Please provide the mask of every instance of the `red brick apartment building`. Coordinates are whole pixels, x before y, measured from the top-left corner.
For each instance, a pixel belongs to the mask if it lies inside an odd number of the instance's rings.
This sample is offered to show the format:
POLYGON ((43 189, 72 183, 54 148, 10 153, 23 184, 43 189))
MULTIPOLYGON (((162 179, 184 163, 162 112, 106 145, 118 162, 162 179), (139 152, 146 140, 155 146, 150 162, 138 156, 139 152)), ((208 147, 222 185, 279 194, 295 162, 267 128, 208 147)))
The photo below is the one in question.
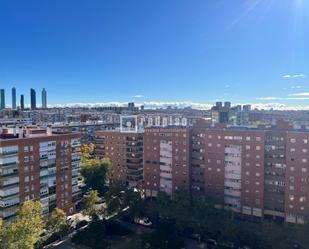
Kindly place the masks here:
POLYGON ((171 195, 177 188, 184 188, 189 190, 194 194, 209 196, 221 207, 229 208, 245 216, 258 220, 269 219, 301 224, 309 220, 309 130, 304 127, 296 129, 284 121, 280 121, 275 125, 254 127, 217 125, 213 126, 204 120, 200 120, 192 127, 172 126, 162 127, 148 127, 142 132, 101 131, 96 133, 96 153, 101 157, 109 157, 113 163, 110 175, 112 182, 121 182, 129 186, 143 186, 147 196, 156 196, 159 191, 163 191, 171 195))
POLYGON ((144 187, 147 196, 156 196, 159 190, 171 195, 176 189, 182 188, 190 190, 190 151, 191 129, 183 127, 151 127, 145 129, 144 138, 144 187))
POLYGON ((0 217, 7 220, 15 216, 19 205, 28 200, 40 200, 43 207, 43 214, 47 214, 56 207, 61 208, 69 214, 75 212, 75 202, 79 200, 80 196, 80 190, 78 180, 78 176, 80 157, 80 135, 77 133, 64 133, 58 134, 52 133, 50 129, 33 128, 13 129, 0 129, 0 205, 1 209, 0 213, 0 217))
POLYGON ((268 218, 282 220, 293 223, 304 223, 309 217, 309 186, 308 182, 309 158, 308 150, 309 130, 303 128, 296 130, 283 121, 274 126, 266 127, 213 127, 201 120, 192 128, 191 173, 191 192, 198 194, 204 194, 213 198, 219 205, 231 208, 235 211, 259 219, 268 218))
POLYGON ((123 132, 116 130, 112 130, 108 131, 97 131, 95 138, 95 154, 101 158, 108 158, 111 160, 112 164, 111 168, 109 172, 109 178, 111 183, 119 183, 131 187, 141 187, 143 178, 143 138, 144 134, 141 132, 123 132))

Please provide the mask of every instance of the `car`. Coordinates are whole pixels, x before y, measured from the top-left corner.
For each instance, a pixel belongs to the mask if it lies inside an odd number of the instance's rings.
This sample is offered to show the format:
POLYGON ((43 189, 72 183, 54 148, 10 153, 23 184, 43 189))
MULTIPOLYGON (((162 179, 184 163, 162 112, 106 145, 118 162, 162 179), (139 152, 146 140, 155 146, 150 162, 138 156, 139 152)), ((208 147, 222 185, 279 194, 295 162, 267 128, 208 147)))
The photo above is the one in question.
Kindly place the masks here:
POLYGON ((149 219, 145 217, 141 218, 136 217, 134 220, 135 223, 140 225, 147 226, 148 226, 148 227, 152 225, 152 223, 149 219))

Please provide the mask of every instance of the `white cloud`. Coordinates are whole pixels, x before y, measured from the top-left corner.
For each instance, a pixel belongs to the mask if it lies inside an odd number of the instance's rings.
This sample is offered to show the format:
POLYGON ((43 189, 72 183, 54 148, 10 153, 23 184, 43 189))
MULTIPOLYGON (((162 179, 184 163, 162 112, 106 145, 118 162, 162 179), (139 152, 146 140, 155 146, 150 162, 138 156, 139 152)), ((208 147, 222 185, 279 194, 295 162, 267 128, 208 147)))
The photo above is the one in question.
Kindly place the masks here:
POLYGON ((309 110, 309 104, 308 106, 298 105, 290 105, 279 103, 257 103, 252 105, 253 108, 256 108, 260 110, 271 110, 269 109, 278 110, 283 110, 281 111, 288 110, 309 110))
MULTIPOLYGON (((194 109, 205 110, 209 110, 215 103, 208 104, 210 103, 201 103, 186 101, 165 102, 163 101, 148 101, 150 102, 136 103, 136 106, 144 105, 146 109, 167 108, 168 106, 173 107, 181 108, 190 107, 194 109)), ((251 103, 252 107, 253 108, 268 110, 272 109, 277 110, 309 110, 309 106, 299 105, 291 105, 274 102, 268 103, 251 103)), ((117 106, 127 106, 127 102, 102 102, 100 103, 73 103, 65 104, 49 105, 49 107, 94 107, 117 106)), ((309 100, 309 97, 299 98, 289 98, 267 97, 262 98, 258 98, 256 99, 272 101, 291 99, 292 100, 296 99, 299 100, 299 99, 304 100, 304 99, 309 100)), ((250 103, 233 103, 233 105, 237 105, 250 104, 250 103)))
POLYGON ((296 74, 292 75, 289 74, 281 76, 284 78, 306 78, 306 75, 302 74, 296 74))
POLYGON ((289 88, 294 89, 299 89, 303 88, 303 86, 297 85, 296 86, 292 86, 289 88))
MULTIPOLYGON (((303 95, 293 94, 289 94, 289 96, 295 96, 293 97, 259 97, 255 99, 260 100, 309 100, 309 92, 308 94, 307 92, 308 95, 303 95)), ((302 94, 306 94, 306 93, 302 93, 302 94)))
POLYGON ((297 93, 289 94, 289 96, 302 96, 300 97, 308 96, 309 98, 309 92, 303 92, 301 93, 297 93))
POLYGON ((134 98, 144 98, 146 96, 142 95, 135 95, 130 97, 134 98))
POLYGON ((259 97, 255 99, 260 100, 278 100, 283 98, 277 97, 259 97))

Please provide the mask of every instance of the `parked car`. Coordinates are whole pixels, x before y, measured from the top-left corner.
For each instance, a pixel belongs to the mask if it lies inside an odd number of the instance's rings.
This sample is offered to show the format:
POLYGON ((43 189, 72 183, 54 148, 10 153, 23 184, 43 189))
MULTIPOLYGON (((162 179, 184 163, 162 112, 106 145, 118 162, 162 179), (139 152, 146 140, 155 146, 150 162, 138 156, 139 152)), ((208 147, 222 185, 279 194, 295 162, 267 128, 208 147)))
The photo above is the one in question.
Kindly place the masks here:
POLYGON ((152 223, 148 218, 144 217, 142 218, 135 218, 134 221, 135 223, 140 225, 147 226, 148 226, 148 227, 152 225, 152 223))

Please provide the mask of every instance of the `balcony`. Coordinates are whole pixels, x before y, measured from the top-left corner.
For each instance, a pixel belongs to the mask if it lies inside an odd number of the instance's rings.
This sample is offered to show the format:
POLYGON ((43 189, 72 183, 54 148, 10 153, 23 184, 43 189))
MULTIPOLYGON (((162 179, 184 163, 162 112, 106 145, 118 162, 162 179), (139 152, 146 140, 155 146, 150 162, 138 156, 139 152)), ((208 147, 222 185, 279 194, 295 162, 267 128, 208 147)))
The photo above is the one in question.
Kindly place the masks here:
POLYGON ((2 173, 1 171, 0 176, 5 177, 15 176, 18 175, 18 168, 13 167, 15 168, 3 169, 2 168, 2 173))
POLYGON ((224 192, 224 196, 229 197, 236 198, 240 198, 241 194, 240 190, 231 190, 225 189, 224 192))
POLYGON ((130 164, 142 164, 143 163, 143 159, 141 158, 129 158, 131 159, 127 159, 127 163, 130 164))
POLYGON ((127 175, 142 175, 143 173, 143 169, 142 168, 140 169, 128 169, 127 171, 127 175))
POLYGON ((40 191, 40 196, 41 198, 47 196, 49 194, 49 190, 48 187, 43 187, 45 188, 41 188, 40 191))
POLYGON ((18 186, 19 184, 19 177, 14 177, 12 178, 5 178, 7 179, 3 181, 0 185, 0 187, 5 188, 13 186, 18 186))
POLYGON ((141 175, 128 175, 127 178, 128 181, 139 181, 143 179, 143 176, 141 175))
POLYGON ((16 156, 18 153, 18 151, 2 151, 4 152, 0 152, 0 157, 5 157, 16 156))
POLYGON ((5 162, 1 161, 3 162, 0 161, 0 167, 16 166, 17 166, 18 162, 18 160, 16 157, 16 161, 9 162, 5 162))

